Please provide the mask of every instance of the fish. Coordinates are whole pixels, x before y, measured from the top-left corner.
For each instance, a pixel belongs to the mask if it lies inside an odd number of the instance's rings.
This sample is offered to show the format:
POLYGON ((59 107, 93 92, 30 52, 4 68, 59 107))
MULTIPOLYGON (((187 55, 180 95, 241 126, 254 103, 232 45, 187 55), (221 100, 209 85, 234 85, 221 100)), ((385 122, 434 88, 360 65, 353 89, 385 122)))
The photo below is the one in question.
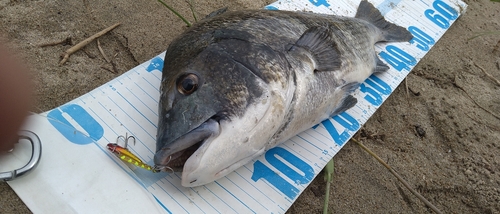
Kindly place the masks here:
POLYGON ((356 104, 357 100, 352 94, 364 80, 374 73, 387 71, 389 67, 377 55, 373 46, 379 42, 409 42, 413 36, 407 29, 387 21, 370 2, 363 0, 359 4, 355 17, 348 17, 302 12, 258 10, 231 11, 219 13, 195 24, 171 42, 165 55, 160 88, 159 114, 154 162, 156 170, 170 169, 182 172, 181 185, 187 187, 205 185, 225 176, 288 139, 335 115, 342 113, 356 104))

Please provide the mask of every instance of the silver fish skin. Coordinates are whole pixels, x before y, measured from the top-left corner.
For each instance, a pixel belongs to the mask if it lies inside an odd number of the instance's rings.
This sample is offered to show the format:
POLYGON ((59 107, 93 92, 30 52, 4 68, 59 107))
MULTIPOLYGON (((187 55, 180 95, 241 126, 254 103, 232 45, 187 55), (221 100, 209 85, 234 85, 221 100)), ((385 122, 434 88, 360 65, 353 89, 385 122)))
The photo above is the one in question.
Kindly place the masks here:
POLYGON ((300 12, 258 10, 227 12, 208 18, 189 28, 171 43, 166 53, 162 75, 156 153, 154 159, 156 169, 182 171, 182 185, 188 187, 203 185, 219 179, 284 141, 332 116, 351 108, 357 101, 351 94, 365 79, 375 72, 383 72, 389 69, 377 56, 373 46, 378 42, 408 42, 413 36, 404 28, 387 22, 373 5, 366 1, 361 1, 355 18, 300 12))

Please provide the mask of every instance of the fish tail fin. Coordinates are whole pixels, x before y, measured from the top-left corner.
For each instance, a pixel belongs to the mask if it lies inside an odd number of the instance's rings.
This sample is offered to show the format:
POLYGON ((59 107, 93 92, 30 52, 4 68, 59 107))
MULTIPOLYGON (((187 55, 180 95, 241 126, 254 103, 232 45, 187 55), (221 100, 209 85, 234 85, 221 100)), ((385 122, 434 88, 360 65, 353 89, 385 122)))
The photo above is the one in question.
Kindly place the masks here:
POLYGON ((411 40, 413 37, 411 33, 406 29, 402 27, 389 22, 383 17, 379 10, 366 0, 362 0, 359 5, 355 18, 361 19, 371 23, 381 30, 383 38, 382 39, 383 41, 392 42, 402 42, 411 40))

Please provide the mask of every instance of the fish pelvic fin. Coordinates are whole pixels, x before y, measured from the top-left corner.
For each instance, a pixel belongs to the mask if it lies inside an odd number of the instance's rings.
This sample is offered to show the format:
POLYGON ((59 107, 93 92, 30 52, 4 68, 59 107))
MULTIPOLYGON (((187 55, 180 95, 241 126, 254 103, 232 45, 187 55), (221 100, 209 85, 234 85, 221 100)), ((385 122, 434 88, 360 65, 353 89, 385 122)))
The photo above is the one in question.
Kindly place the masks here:
POLYGON ((411 40, 413 37, 411 33, 406 29, 402 27, 389 22, 383 17, 379 10, 366 0, 362 0, 359 6, 355 17, 366 21, 374 25, 381 30, 383 36, 382 41, 393 42, 403 42, 411 40))
POLYGON ((339 51, 336 45, 331 38, 332 34, 329 28, 320 26, 315 26, 306 30, 293 46, 288 51, 295 51, 299 47, 304 49, 310 53, 314 59, 316 63, 315 71, 331 71, 340 69, 341 63, 339 51))
POLYGON ((357 99, 351 95, 346 95, 348 96, 345 96, 339 106, 334 110, 330 116, 334 116, 339 114, 351 108, 356 105, 357 101, 357 99))
POLYGON ((375 73, 379 73, 384 72, 388 70, 389 70, 389 66, 384 63, 377 55, 376 58, 376 66, 373 72, 375 73))
POLYGON ((343 86, 342 85, 342 90, 349 94, 350 93, 354 92, 360 85, 362 83, 356 82, 352 82, 347 84, 343 86))
POLYGON ((352 82, 345 85, 341 88, 344 93, 345 91, 345 96, 344 96, 336 109, 332 112, 330 116, 334 116, 339 114, 351 108, 357 104, 357 99, 353 96, 350 94, 358 88, 360 84, 359 82, 352 82))

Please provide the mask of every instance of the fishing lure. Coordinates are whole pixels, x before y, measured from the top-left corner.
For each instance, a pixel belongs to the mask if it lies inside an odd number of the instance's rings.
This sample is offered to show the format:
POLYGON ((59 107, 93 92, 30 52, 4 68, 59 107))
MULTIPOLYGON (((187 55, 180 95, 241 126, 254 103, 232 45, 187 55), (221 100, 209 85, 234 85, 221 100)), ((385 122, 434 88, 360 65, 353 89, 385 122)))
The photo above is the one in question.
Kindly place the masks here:
POLYGON ((127 149, 128 141, 129 139, 133 139, 133 143, 135 144, 135 137, 126 135, 125 137, 120 135, 117 139, 117 143, 111 143, 107 144, 107 149, 110 151, 123 161, 129 163, 130 163, 138 167, 148 170, 148 171, 157 172, 154 168, 143 162, 142 160, 132 153, 127 149), (121 147, 118 143, 118 142, 121 137, 123 139, 125 143, 124 147, 121 147))
POLYGON ((119 158, 125 162, 130 163, 134 165, 150 171, 154 172, 152 167, 147 164, 146 164, 135 155, 131 153, 127 148, 122 147, 115 143, 108 143, 107 146, 108 150, 112 152, 114 154, 119 158))

